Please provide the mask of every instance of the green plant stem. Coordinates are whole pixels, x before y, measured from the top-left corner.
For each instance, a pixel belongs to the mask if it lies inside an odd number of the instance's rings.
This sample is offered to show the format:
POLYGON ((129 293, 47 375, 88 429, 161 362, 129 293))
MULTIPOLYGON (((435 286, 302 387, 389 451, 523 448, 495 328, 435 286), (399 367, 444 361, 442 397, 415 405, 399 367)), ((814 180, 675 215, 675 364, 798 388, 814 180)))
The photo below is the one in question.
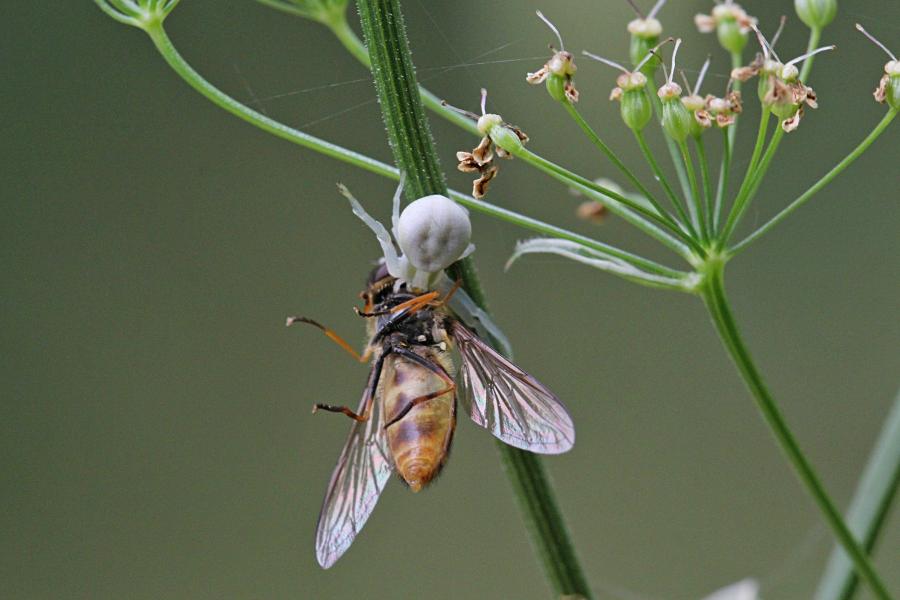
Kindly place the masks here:
POLYGON ((662 187, 681 220, 682 225, 691 237, 696 238, 698 234, 693 227, 691 220, 668 181, 647 142, 642 131, 635 129, 634 134, 635 138, 643 154, 655 177, 662 187))
POLYGON ((771 219, 743 240, 735 245, 729 252, 734 254, 742 250, 759 238, 800 207, 826 186, 866 151, 879 136, 883 133, 898 114, 898 109, 890 109, 878 124, 860 144, 820 179, 771 219))
POLYGON ((620 171, 655 208, 661 215, 667 218, 673 225, 677 223, 668 211, 664 210, 655 197, 636 176, 619 158, 586 121, 574 105, 566 99, 560 102, 571 117, 579 126, 593 144, 599 148, 620 171))
MULTIPOLYGON (((872 552, 900 485, 900 392, 898 392, 858 484, 846 516, 849 527, 862 543, 867 552, 872 552)), ((836 546, 832 552, 815 596, 816 600, 851 600, 858 585, 859 580, 847 555, 840 546, 836 546)))
MULTIPOLYGON (((726 152, 731 156, 738 131, 738 123, 740 119, 740 115, 735 115, 735 120, 727 129, 727 143, 725 147, 726 152)), ((732 69, 733 70, 743 65, 743 52, 730 52, 732 69)), ((733 92, 741 92, 742 81, 732 78, 731 83, 733 92)), ((730 169, 730 163, 725 163, 730 169)))
POLYGON ((705 150, 705 145, 701 136, 695 139, 695 143, 697 150, 704 192, 705 206, 704 216, 705 216, 706 239, 711 240, 714 234, 713 223, 713 199, 714 193, 712 187, 712 182, 710 177, 708 157, 705 150))
MULTIPOLYGON (((352 30, 345 17, 332 23, 326 23, 343 46, 364 66, 371 69, 371 62, 365 45, 352 30)), ((423 103, 427 108, 448 121, 475 135, 480 136, 474 121, 465 116, 450 109, 443 105, 441 99, 422 86, 418 86, 419 93, 423 103)))
POLYGON ((869 585, 875 596, 881 600, 889 600, 890 596, 864 550, 855 539, 821 483, 812 466, 804 455, 779 409, 767 388, 744 343, 734 319, 725 293, 724 282, 724 262, 708 261, 706 275, 701 292, 719 336, 743 378, 759 409, 800 480, 814 500, 837 539, 851 558, 858 573, 869 585))
POLYGON ((686 141, 682 141, 677 144, 681 154, 681 158, 684 163, 688 177, 691 193, 691 215, 695 228, 700 231, 703 239, 708 240, 708 236, 704 229, 704 217, 702 209, 701 198, 701 194, 691 156, 686 141))
MULTIPOLYGON (((821 37, 822 29, 817 27, 811 29, 807 47, 807 53, 812 52, 818 45, 821 37)), ((815 57, 814 55, 807 58, 804 62, 799 77, 800 81, 808 85, 808 78, 811 72, 811 71, 815 57)))
POLYGON ((726 232, 723 229, 721 245, 725 246, 754 198, 777 151, 779 145, 785 133, 784 129, 779 126, 774 133, 766 150, 756 169, 748 189, 742 198, 740 209, 736 212, 732 228, 726 232))
MULTIPOLYGON (((407 174, 407 188, 418 197, 430 193, 445 193, 446 189, 419 95, 400 7, 398 0, 358 0, 357 4, 370 55, 377 92, 396 161, 407 174)), ((499 448, 534 542, 552 586, 557 594, 592 596, 576 556, 550 483, 539 457, 498 442, 499 448)), ((485 308, 485 297, 470 260, 464 260, 453 275, 461 278, 463 286, 475 302, 485 308)))
MULTIPOLYGON (((724 226, 720 235, 720 242, 723 246, 736 226, 740 216, 743 212, 747 197, 752 187, 758 163, 764 147, 771 113, 768 108, 762 106, 758 132, 752 155, 737 195, 732 205, 724 226)), ((782 131, 779 127, 776 131, 782 131)))
POLYGON ((686 258, 691 256, 691 248, 697 253, 702 255, 703 249, 681 230, 671 225, 662 218, 646 208, 623 196, 546 159, 523 147, 510 153, 570 187, 574 187, 602 201, 610 210, 651 236, 668 246, 686 258), (671 234, 662 230, 667 229, 671 234))
POLYGON ((731 127, 726 130, 722 130, 723 134, 723 156, 721 161, 719 178, 716 192, 712 231, 718 233, 721 220, 721 215, 724 202, 724 198, 728 188, 731 167, 732 155, 732 145, 730 139, 730 135, 731 127))
MULTIPOLYGON (((288 141, 385 177, 399 180, 399 170, 395 167, 297 130, 274 120, 240 103, 208 82, 187 63, 173 45, 161 25, 155 25, 147 31, 161 55, 174 71, 187 83, 216 105, 262 130, 288 141)), ((450 197, 468 208, 542 234, 570 240, 591 248, 605 252, 638 267, 664 276, 681 277, 684 273, 664 266, 639 256, 592 239, 487 202, 480 201, 460 192, 450 190, 450 197)))

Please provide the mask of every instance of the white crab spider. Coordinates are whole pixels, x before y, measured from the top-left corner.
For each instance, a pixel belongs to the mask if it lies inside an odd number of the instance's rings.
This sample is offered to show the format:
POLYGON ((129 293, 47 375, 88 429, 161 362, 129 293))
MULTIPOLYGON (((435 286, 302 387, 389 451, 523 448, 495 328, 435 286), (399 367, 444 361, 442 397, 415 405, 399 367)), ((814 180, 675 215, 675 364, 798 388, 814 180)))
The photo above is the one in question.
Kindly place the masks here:
MULTIPOLYGON (((455 285, 443 271, 455 262, 470 255, 476 247, 471 242, 471 224, 467 210, 443 195, 433 194, 415 200, 401 212, 400 207, 405 174, 401 174, 400 182, 392 201, 392 227, 390 233, 383 224, 368 214, 357 199, 340 183, 339 190, 350 202, 353 211, 374 233, 382 249, 384 262, 390 275, 397 279, 397 285, 405 283, 413 289, 437 290, 446 296, 455 285)), ((509 343, 500 329, 480 307, 461 289, 451 296, 450 306, 461 319, 481 335, 495 339, 509 357, 509 343)))

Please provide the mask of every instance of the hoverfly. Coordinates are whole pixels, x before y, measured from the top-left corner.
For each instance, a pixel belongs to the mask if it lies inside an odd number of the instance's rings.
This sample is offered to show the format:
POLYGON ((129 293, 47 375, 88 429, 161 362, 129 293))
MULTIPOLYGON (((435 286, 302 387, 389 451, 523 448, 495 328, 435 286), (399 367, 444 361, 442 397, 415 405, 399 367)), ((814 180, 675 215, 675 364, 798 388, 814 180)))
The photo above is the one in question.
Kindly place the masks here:
MULTIPOLYGON (((314 325, 362 362, 371 361, 371 369, 358 408, 317 404, 312 409, 343 413, 355 420, 327 488, 317 526, 316 552, 319 565, 328 569, 346 551, 367 520, 392 472, 417 493, 439 474, 447 458, 455 429, 457 395, 473 421, 509 445, 536 453, 557 454, 568 451, 574 443, 574 427, 567 410, 552 392, 490 347, 450 308, 450 296, 465 293, 454 286, 441 298, 441 292, 422 290, 391 274, 389 261, 383 260, 371 271, 361 297, 366 305, 356 312, 366 320, 369 342, 361 356, 333 331, 306 317, 289 317, 288 324, 302 322, 314 325), (458 379, 453 358, 454 348, 462 359, 458 379)), ((355 209, 365 213, 351 197, 355 209)), ((395 216, 399 202, 395 197, 395 216)))

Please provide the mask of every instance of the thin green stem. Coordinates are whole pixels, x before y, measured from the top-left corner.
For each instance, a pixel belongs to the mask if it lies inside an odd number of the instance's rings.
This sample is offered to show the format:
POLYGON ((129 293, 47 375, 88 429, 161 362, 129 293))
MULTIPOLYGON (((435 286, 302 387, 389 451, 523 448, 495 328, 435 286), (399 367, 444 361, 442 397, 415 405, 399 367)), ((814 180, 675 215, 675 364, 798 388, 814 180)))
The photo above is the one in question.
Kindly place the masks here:
POLYGON ((666 194, 676 211, 681 221, 681 224, 691 237, 696 238, 697 233, 692 224, 691 220, 671 186, 645 139, 643 132, 639 130, 634 130, 634 136, 639 146, 656 179, 663 188, 666 194))
POLYGON ((711 240, 714 234, 713 223, 713 214, 714 210, 713 203, 713 198, 714 194, 709 171, 709 162, 702 136, 697 136, 695 140, 698 156, 704 193, 705 205, 704 215, 705 219, 704 222, 707 240, 711 240))
MULTIPOLYGON (((244 105, 215 87, 192 68, 177 51, 160 24, 151 28, 147 31, 161 55, 174 71, 187 83, 216 105, 247 122, 280 138, 393 180, 399 180, 399 170, 395 167, 305 133, 274 120, 244 105)), ((455 201, 471 209, 536 232, 554 237, 571 240, 587 247, 606 252, 640 268, 666 276, 679 277, 685 274, 631 253, 530 217, 525 216, 497 205, 477 200, 463 193, 451 190, 450 195, 455 201)))
POLYGON ((734 254, 742 250, 767 232, 793 212, 798 209, 839 175, 851 164, 864 153, 887 128, 898 113, 898 109, 890 109, 878 124, 862 142, 833 168, 775 216, 731 249, 729 254, 734 254))
POLYGON ((682 141, 677 144, 681 154, 681 158, 684 163, 688 177, 691 191, 691 215, 695 228, 700 231, 704 240, 708 240, 708 234, 704 230, 704 217, 702 209, 702 205, 701 194, 691 156, 686 141, 682 141))
POLYGON ((704 251, 695 241, 680 229, 670 224, 661 217, 638 203, 546 159, 523 147, 512 154, 567 185, 581 190, 595 197, 599 196, 601 201, 611 210, 652 237, 671 248, 686 258, 692 256, 688 246, 702 256, 704 251))
POLYGON ((765 146, 766 137, 771 113, 767 107, 762 107, 758 132, 752 155, 737 195, 720 234, 720 243, 724 245, 736 225, 738 220, 744 209, 744 204, 751 189, 759 160, 765 146))
MULTIPOLYGON (((732 153, 738 130, 738 124, 740 120, 740 115, 735 115, 735 121, 727 128, 727 137, 728 141, 727 150, 732 153)), ((741 50, 738 52, 730 52, 732 70, 743 66, 743 54, 741 50)), ((730 80, 732 90, 739 93, 742 87, 742 81, 735 79, 730 80)))
POLYGON ((735 229, 755 196, 776 153, 779 145, 785 133, 784 128, 778 127, 772 137, 766 151, 763 156, 758 165, 747 193, 744 195, 740 210, 736 213, 732 228, 727 231, 723 230, 721 241, 722 246, 726 246, 735 229))
POLYGON ((781 412, 768 390, 743 341, 730 309, 724 286, 724 262, 707 264, 708 269, 702 291, 703 297, 718 333, 756 402, 759 409, 800 480, 814 500, 837 539, 850 556, 858 573, 869 585, 875 596, 881 600, 889 600, 890 596, 866 553, 851 533, 813 468, 803 453, 781 412))
POLYGON ((720 171, 716 194, 712 230, 716 234, 719 230, 724 199, 727 192, 732 160, 732 155, 730 137, 730 128, 726 130, 722 130, 723 136, 723 155, 720 167, 720 171))
POLYGON ((610 147, 606 144, 586 121, 574 105, 567 100, 561 101, 567 112, 579 126, 593 144, 599 148, 620 171, 657 210, 663 216, 673 224, 677 224, 669 212, 664 210, 656 198, 626 165, 619 158, 610 147))
MULTIPOLYGON (((407 190, 416 197, 431 193, 446 193, 446 185, 438 165, 436 150, 431 138, 417 86, 399 0, 358 0, 357 5, 372 63, 375 85, 396 162, 407 174, 407 190)), ((552 586, 557 594, 591 596, 590 590, 576 555, 552 487, 540 459, 535 455, 498 442, 499 448, 537 550, 552 586)), ((452 275, 460 278, 464 287, 476 303, 485 308, 484 294, 470 259, 465 259, 452 275)))
MULTIPOLYGON (((810 30, 810 34, 807 47, 807 53, 812 52, 818 45, 821 37, 822 29, 818 27, 815 27, 810 30)), ((799 76, 800 81, 808 85, 808 78, 811 72, 815 55, 811 55, 805 60, 799 76)))

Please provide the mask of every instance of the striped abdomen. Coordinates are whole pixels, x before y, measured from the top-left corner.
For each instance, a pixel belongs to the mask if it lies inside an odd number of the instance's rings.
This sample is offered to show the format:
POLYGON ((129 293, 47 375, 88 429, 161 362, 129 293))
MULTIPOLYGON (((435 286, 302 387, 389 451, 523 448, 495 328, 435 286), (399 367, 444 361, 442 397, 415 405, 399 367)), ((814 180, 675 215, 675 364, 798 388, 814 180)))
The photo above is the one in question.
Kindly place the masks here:
MULTIPOLYGON (((418 491, 438 474, 447 457, 455 426, 455 391, 450 391, 416 405, 399 420, 387 427, 386 436, 398 473, 413 491, 418 491)), ((389 423, 415 399, 448 388, 448 382, 425 367, 393 353, 385 359, 380 390, 380 399, 385 423, 389 423)), ((449 353, 432 347, 412 346, 411 350, 423 358, 443 368, 452 380, 454 373, 449 353)))

